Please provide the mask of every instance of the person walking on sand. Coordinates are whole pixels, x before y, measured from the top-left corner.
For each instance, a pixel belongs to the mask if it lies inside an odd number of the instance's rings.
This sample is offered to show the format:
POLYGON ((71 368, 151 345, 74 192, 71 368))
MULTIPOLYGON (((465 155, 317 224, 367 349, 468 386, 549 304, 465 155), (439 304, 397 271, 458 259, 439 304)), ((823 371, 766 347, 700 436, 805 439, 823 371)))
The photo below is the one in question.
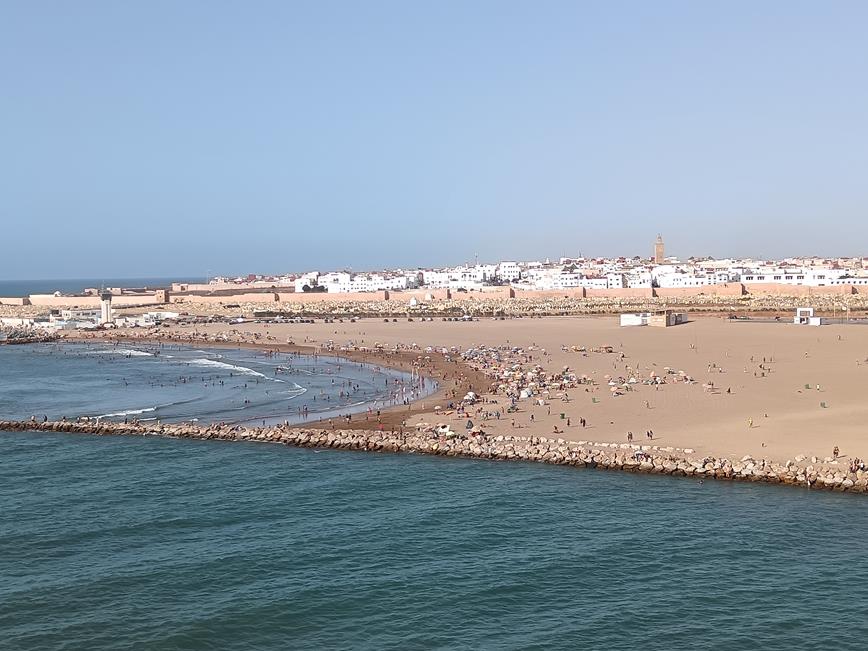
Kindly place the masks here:
POLYGON ((627 434, 627 441, 631 443, 633 440, 633 433, 630 431, 628 431, 627 434))
POLYGON ((753 421, 752 417, 750 418, 748 418, 748 426, 749 428, 753 428, 753 421))

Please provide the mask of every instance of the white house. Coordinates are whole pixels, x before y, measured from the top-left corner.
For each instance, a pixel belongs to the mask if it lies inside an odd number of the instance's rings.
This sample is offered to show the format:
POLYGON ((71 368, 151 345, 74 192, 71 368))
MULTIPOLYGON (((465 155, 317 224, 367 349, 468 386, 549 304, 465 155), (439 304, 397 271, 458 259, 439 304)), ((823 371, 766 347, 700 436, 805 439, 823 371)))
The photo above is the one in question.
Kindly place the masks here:
POLYGON ((504 281, 512 282, 521 278, 521 271, 520 267, 516 262, 506 261, 502 261, 497 265, 496 274, 497 277, 504 281))

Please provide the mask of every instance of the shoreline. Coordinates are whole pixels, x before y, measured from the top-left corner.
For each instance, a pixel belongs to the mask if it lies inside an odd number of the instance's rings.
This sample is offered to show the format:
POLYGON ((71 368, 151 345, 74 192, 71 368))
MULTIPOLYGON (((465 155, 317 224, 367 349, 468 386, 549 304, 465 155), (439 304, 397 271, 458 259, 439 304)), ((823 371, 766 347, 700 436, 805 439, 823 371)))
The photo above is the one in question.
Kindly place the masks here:
POLYGON ((392 371, 407 373, 414 370, 431 382, 435 383, 436 389, 430 393, 405 405, 391 405, 382 407, 380 416, 375 419, 368 419, 365 411, 354 414, 365 416, 364 420, 347 421, 341 416, 326 417, 309 421, 306 425, 310 427, 328 427, 334 430, 383 429, 404 429, 408 418, 428 413, 431 409, 426 409, 426 401, 432 406, 458 399, 469 391, 489 388, 490 380, 484 374, 460 360, 446 361, 440 353, 427 353, 421 349, 416 351, 362 350, 317 347, 313 345, 305 345, 269 341, 257 342, 210 341, 204 338, 181 340, 146 337, 127 337, 106 332, 97 336, 63 336, 56 341, 77 343, 91 343, 98 341, 108 344, 115 343, 157 345, 203 346, 228 349, 242 349, 263 352, 296 353, 314 357, 320 355, 345 359, 349 361, 382 367, 392 371))
POLYGON ((776 464, 810 464, 832 473, 867 470, 861 415, 868 415, 859 386, 868 368, 863 329, 847 330, 839 326, 817 329, 784 324, 778 326, 700 319, 672 329, 619 328, 616 319, 563 318, 455 323, 424 322, 400 324, 370 321, 341 324, 204 324, 199 328, 179 327, 145 331, 109 331, 62 338, 87 342, 169 345, 176 344, 329 355, 421 374, 440 383, 436 392, 409 405, 383 406, 380 419, 370 412, 351 418, 329 417, 297 423, 292 426, 340 430, 378 430, 400 432, 422 427, 463 435, 468 427, 488 437, 552 437, 574 442, 592 440, 617 449, 619 444, 644 443, 644 449, 690 449, 707 458, 740 459, 747 456, 776 464), (476 399, 462 400, 472 385, 476 399))
POLYGON ((151 436, 165 438, 282 444, 296 447, 333 449, 455 457, 483 460, 532 462, 575 467, 695 478, 766 483, 861 494, 868 493, 868 471, 831 471, 789 461, 785 464, 772 463, 747 456, 738 461, 710 457, 692 458, 692 450, 627 444, 596 443, 587 441, 573 442, 543 437, 470 436, 449 438, 429 432, 403 433, 354 429, 337 431, 320 429, 285 427, 201 426, 184 423, 155 425, 135 423, 51 421, 0 421, 0 431, 26 433, 58 433, 121 436, 151 436))

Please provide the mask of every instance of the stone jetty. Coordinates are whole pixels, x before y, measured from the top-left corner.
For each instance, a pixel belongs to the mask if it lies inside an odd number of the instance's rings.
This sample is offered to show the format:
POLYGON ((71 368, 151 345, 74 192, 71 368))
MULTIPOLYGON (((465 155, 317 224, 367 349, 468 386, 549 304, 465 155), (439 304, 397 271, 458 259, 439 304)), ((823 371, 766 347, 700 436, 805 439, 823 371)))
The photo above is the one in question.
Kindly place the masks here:
POLYGON ((868 471, 843 467, 838 469, 814 459, 812 465, 806 465, 807 460, 789 461, 783 464, 743 457, 739 460, 694 457, 694 450, 665 447, 581 441, 575 442, 543 437, 460 435, 443 436, 435 431, 390 432, 386 431, 307 429, 288 426, 252 427, 221 425, 98 422, 81 420, 77 421, 0 421, 0 432, 47 432, 100 435, 152 436, 185 439, 282 444, 301 447, 431 455, 491 460, 536 462, 584 468, 594 468, 687 477, 771 483, 858 493, 868 493, 868 471))

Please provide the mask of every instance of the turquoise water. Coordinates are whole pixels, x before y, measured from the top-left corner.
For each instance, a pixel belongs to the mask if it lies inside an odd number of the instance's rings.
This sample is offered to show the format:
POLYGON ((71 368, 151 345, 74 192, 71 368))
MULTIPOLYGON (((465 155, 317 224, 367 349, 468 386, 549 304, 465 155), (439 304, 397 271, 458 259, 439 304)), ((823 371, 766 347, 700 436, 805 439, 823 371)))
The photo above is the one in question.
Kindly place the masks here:
POLYGON ((535 465, 299 449, 270 445, 44 434, 2 434, 0 442, 0 648, 19 649, 847 649, 863 648, 868 629, 868 511, 864 497, 773 486, 690 480, 535 465))

